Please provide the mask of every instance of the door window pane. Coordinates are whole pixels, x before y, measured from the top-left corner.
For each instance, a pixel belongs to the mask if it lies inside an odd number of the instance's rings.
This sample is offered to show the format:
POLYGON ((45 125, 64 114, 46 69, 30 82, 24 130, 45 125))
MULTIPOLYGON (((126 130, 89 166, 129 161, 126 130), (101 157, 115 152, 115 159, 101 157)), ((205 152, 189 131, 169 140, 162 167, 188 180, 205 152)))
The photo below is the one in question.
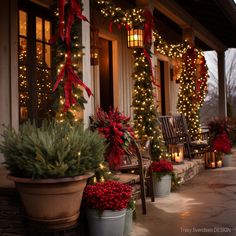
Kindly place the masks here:
POLYGON ((36 17, 36 39, 39 40, 43 40, 43 32, 42 28, 43 24, 42 26, 42 20, 43 22, 42 18, 38 17, 36 17))
POLYGON ((49 42, 49 41, 51 37, 51 25, 49 21, 45 20, 44 22, 45 26, 44 25, 45 33, 45 41, 48 42, 49 42))
POLYGON ((19 34, 22 36, 27 36, 27 13, 23 11, 20 10, 19 13, 19 34))
POLYGON ((51 68, 51 46, 49 45, 45 45, 45 61, 48 68, 51 68))
POLYGON ((19 63, 22 64, 26 64, 27 55, 26 51, 27 53, 27 39, 25 38, 21 38, 20 36, 19 41, 19 63))
POLYGON ((37 65, 41 65, 42 67, 43 53, 43 44, 39 42, 37 42, 36 45, 36 59, 37 65))

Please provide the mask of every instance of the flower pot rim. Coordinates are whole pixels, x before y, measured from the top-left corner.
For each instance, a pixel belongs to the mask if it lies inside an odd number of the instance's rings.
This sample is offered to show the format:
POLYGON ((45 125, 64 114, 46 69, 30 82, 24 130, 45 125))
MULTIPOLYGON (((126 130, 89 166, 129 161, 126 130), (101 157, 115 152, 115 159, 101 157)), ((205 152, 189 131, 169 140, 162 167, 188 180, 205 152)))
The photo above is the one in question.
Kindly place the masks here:
POLYGON ((17 177, 9 174, 7 177, 8 179, 14 181, 14 182, 23 183, 30 183, 28 184, 35 183, 62 183, 75 181, 79 181, 85 179, 87 179, 93 176, 94 174, 94 172, 89 172, 83 175, 74 176, 68 177, 50 178, 40 179, 36 179, 17 177))

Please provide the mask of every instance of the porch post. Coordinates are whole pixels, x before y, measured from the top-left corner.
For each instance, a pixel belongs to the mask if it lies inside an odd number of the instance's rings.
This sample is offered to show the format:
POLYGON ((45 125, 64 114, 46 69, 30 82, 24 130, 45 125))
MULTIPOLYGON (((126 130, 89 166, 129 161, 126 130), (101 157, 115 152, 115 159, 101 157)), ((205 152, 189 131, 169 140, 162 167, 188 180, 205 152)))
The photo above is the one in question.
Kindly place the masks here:
MULTIPOLYGON (((2 124, 8 125, 17 129, 19 124, 18 116, 19 118, 18 109, 18 37, 18 27, 17 20, 18 16, 17 11, 17 0, 11 0, 7 1, 2 1, 0 11, 0 30, 1 34, 0 39, 0 133, 4 132, 2 124)), ((13 187, 12 181, 8 181, 6 177, 7 173, 6 169, 3 167, 2 163, 4 159, 2 154, 0 154, 0 187, 13 187)), ((0 135, 0 141, 3 139, 0 135)))
POLYGON ((226 85, 225 68, 225 52, 223 51, 217 51, 218 61, 218 77, 219 95, 219 116, 220 118, 224 118, 227 117, 227 96, 226 85))
MULTIPOLYGON (((84 53, 83 58, 83 64, 82 68, 83 74, 83 81, 90 89, 92 85, 91 77, 90 68, 90 26, 88 22, 84 21, 82 21, 82 45, 84 46, 83 53, 84 53)), ((84 90, 84 96, 87 101, 85 105, 85 107, 83 117, 83 122, 87 128, 88 124, 89 126, 89 116, 91 115, 92 111, 92 99, 88 97, 86 92, 84 90)), ((90 19, 90 7, 89 2, 91 1, 85 0, 82 1, 83 5, 83 15, 85 15, 86 16, 89 21, 90 19)))

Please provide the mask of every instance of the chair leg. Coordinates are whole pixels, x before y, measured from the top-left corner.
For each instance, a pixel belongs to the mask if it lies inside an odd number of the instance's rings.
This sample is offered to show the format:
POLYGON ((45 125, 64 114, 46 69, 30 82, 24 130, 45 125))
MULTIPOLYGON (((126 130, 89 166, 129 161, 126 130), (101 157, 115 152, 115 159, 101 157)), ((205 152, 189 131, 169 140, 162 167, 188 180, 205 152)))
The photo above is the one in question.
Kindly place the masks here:
POLYGON ((146 211, 146 195, 145 190, 144 175, 143 170, 144 169, 140 170, 140 179, 141 195, 142 209, 142 213, 144 214, 148 213, 146 211))
POLYGON ((151 168, 149 168, 150 182, 150 187, 149 191, 150 189, 151 201, 154 202, 155 202, 154 190, 153 183, 153 173, 151 168))

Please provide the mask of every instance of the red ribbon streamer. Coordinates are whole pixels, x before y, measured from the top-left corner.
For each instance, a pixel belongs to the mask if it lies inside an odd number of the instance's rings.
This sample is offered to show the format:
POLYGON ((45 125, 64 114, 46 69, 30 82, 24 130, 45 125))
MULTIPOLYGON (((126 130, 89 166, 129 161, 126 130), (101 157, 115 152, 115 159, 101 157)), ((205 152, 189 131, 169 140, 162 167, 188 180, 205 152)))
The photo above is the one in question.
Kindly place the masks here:
POLYGON ((161 86, 157 84, 154 78, 153 71, 152 63, 150 55, 148 53, 144 47, 143 52, 144 54, 149 63, 150 67, 152 80, 151 80, 154 85, 158 87, 159 87, 161 86))
POLYGON ((82 86, 86 91, 89 97, 93 94, 92 93, 90 89, 83 83, 79 77, 75 72, 73 69, 71 59, 71 54, 69 51, 68 55, 67 60, 65 64, 58 75, 56 83, 54 84, 53 91, 54 93, 57 88, 61 80, 64 78, 65 74, 67 74, 67 79, 64 84, 65 99, 64 110, 65 112, 71 105, 76 103, 76 100, 72 94, 72 86, 73 84, 75 88, 76 86, 77 88, 78 84, 82 86))
POLYGON ((152 31, 154 27, 154 18, 151 12, 152 11, 146 10, 145 10, 143 14, 144 14, 145 21, 144 28, 144 45, 151 44, 152 44, 152 31))
POLYGON ((110 21, 109 26, 109 32, 112 32, 113 23, 114 22, 110 21))
POLYGON ((58 35, 55 36, 50 40, 52 43, 58 40, 58 36, 59 37, 66 42, 67 50, 67 57, 66 62, 57 77, 56 83, 54 84, 53 91, 54 93, 57 88, 60 82, 64 79, 65 75, 67 79, 64 83, 65 102, 64 107, 64 111, 70 108, 71 104, 75 104, 76 100, 73 94, 72 88, 78 86, 78 84, 82 86, 86 91, 89 97, 92 95, 91 90, 86 86, 75 72, 72 66, 71 55, 71 29, 73 24, 76 17, 81 20, 88 21, 86 17, 82 15, 82 11, 79 3, 75 0, 68 0, 69 6, 69 12, 67 21, 65 29, 65 20, 64 22, 65 14, 65 10, 66 0, 59 0, 59 30, 58 35))

